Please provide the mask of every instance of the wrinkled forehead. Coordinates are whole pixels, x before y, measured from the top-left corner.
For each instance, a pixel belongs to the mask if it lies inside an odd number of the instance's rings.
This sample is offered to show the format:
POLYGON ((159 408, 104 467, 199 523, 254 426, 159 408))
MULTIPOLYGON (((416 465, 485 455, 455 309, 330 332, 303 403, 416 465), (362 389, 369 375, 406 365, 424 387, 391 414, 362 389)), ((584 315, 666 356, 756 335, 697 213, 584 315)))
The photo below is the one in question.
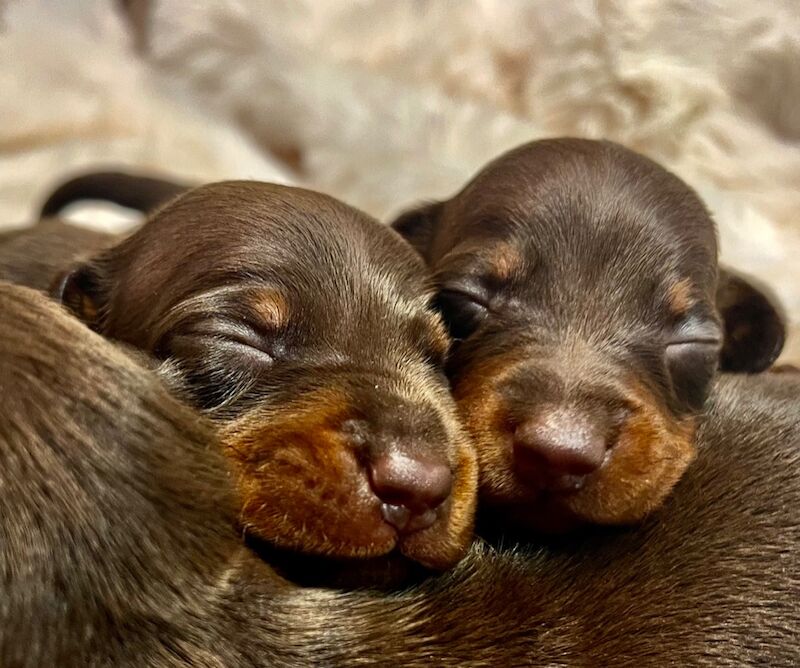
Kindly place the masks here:
POLYGON ((350 207, 317 193, 250 184, 236 188, 208 188, 191 193, 161 212, 132 239, 124 251, 128 280, 122 279, 142 294, 160 294, 161 312, 194 295, 237 284, 279 292, 285 302, 309 307, 303 311, 325 313, 331 322, 339 322, 347 312, 366 317, 391 305, 393 312, 425 307, 432 285, 422 261, 396 233, 350 207))
POLYGON ((504 264, 520 264, 523 268, 544 263, 570 274, 596 274, 599 267, 611 267, 619 279, 661 272, 676 272, 690 277, 702 285, 714 283, 717 250, 715 228, 701 201, 689 187, 654 163, 618 146, 589 142, 548 145, 519 149, 493 162, 446 205, 443 213, 444 245, 456 250, 470 244, 490 252, 492 248, 505 248, 504 264))

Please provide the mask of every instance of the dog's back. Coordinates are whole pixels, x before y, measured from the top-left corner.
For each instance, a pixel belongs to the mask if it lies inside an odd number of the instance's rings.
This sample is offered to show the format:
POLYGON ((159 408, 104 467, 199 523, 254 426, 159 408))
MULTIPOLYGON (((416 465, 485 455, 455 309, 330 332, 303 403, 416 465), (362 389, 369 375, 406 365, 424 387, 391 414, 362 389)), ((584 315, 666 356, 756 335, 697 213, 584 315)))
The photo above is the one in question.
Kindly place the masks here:
MULTIPOLYGON (((235 534, 233 504, 229 497, 226 465, 210 431, 199 417, 170 398, 154 377, 39 294, 0 283, 0 544, 0 666, 173 665, 191 656, 203 658, 205 643, 216 642, 203 618, 215 609, 217 588, 240 545, 235 534), (205 632, 199 639, 191 635, 200 628, 205 632)), ((210 643, 208 657, 217 649, 210 643)))

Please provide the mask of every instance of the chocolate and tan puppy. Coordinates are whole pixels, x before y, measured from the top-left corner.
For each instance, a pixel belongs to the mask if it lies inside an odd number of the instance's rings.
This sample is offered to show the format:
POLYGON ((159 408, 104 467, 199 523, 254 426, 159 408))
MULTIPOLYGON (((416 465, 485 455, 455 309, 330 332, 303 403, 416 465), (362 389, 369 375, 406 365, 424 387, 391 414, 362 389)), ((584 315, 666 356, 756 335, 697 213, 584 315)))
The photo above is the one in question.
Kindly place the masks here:
POLYGON ((212 425, 174 399, 154 373, 127 358, 120 348, 88 331, 39 293, 0 284, 0 483, 0 665, 8 668, 50 666, 342 666, 477 667, 491 665, 740 666, 745 665, 796 666, 800 660, 800 381, 794 375, 722 378, 713 389, 696 436, 698 459, 675 488, 672 501, 632 530, 586 532, 571 542, 537 547, 495 549, 477 544, 453 571, 399 594, 299 588, 283 580, 244 546, 237 533, 232 484, 212 425))
POLYGON ((398 549, 404 556, 432 568, 450 567, 464 554, 471 536, 477 479, 474 452, 459 423, 441 366, 450 341, 438 315, 431 307, 432 284, 421 260, 397 233, 330 197, 304 190, 253 182, 229 182, 199 187, 169 203, 126 240, 63 275, 55 294, 79 317, 102 335, 142 350, 160 363, 160 371, 180 394, 216 421, 226 453, 235 465, 242 504, 241 523, 248 532, 282 548, 333 557, 378 557, 398 549))
POLYGON ((718 282, 716 228, 701 201, 688 186, 653 162, 614 143, 572 139, 537 141, 509 152, 488 165, 454 197, 404 214, 393 225, 417 248, 436 275, 441 310, 457 343, 447 363, 455 397, 479 452, 481 505, 495 508, 501 517, 543 529, 564 529, 578 522, 617 524, 637 521, 659 506, 695 456, 695 425, 720 359, 724 370, 764 370, 777 356, 783 344, 783 325, 770 301, 740 278, 727 274, 718 282))

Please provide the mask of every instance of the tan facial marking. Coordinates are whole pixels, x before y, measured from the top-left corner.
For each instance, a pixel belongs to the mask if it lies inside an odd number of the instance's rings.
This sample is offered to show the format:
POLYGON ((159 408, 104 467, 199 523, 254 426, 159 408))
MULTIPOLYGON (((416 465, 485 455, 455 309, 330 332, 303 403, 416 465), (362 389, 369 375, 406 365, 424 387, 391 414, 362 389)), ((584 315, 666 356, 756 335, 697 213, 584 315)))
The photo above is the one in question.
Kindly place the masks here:
POLYGON ((632 416, 625 422, 614 446, 609 461, 580 493, 567 500, 566 506, 582 520, 600 524, 630 524, 641 520, 661 505, 695 457, 694 435, 696 426, 695 419, 672 420, 647 392, 639 391, 633 400, 638 404, 632 416))
POLYGON ((492 250, 489 259, 490 270, 495 278, 501 281, 508 281, 519 269, 523 263, 523 258, 518 249, 511 243, 503 242, 496 245, 492 250))
POLYGON ((584 487, 575 493, 552 495, 529 487, 516 477, 511 445, 513 436, 505 402, 499 390, 503 380, 516 368, 518 361, 511 356, 498 357, 470 371, 453 390, 466 426, 475 442, 480 466, 480 498, 490 505, 507 509, 509 518, 544 531, 561 530, 580 523, 623 524, 637 522, 661 505, 695 456, 694 436, 695 422, 690 419, 678 421, 671 417, 646 389, 634 381, 628 383, 629 390, 625 398, 633 410, 624 423, 604 465, 589 476, 584 487))
POLYGON ((427 320, 426 328, 429 333, 428 340, 434 351, 444 359, 451 345, 451 340, 448 332, 443 322, 437 317, 432 316, 427 320))
POLYGON ((302 400, 277 409, 257 408, 221 429, 224 452, 234 463, 241 506, 240 523, 245 530, 276 545, 309 553, 343 557, 375 557, 385 555, 397 547, 405 556, 431 568, 443 569, 454 565, 465 553, 471 540, 477 485, 477 468, 471 444, 453 416, 444 416, 453 451, 454 479, 450 498, 443 505, 439 519, 429 528, 400 538, 382 518, 379 499, 372 493, 363 464, 339 429, 343 421, 355 416, 354 407, 346 394, 330 388, 306 395, 302 400))
POLYGON ((518 356, 509 355, 495 357, 471 369, 453 388, 453 393, 465 426, 474 443, 479 467, 479 480, 480 498, 491 501, 531 499, 531 495, 516 480, 513 470, 513 463, 509 428, 506 417, 507 412, 498 388, 520 362, 518 356))
POLYGON ((257 293, 250 301, 250 305, 252 309, 263 322, 266 325, 272 328, 277 328, 283 325, 288 321, 289 315, 289 306, 284 296, 275 291, 269 290, 264 290, 257 293))
POLYGON ((671 286, 668 292, 668 303, 670 311, 673 315, 680 317, 686 314, 690 308, 696 304, 696 300, 693 295, 692 287, 692 283, 690 279, 684 278, 671 286))
POLYGON ((354 557, 383 555, 393 548, 396 542, 394 532, 380 520, 379 508, 370 495, 366 479, 358 463, 336 427, 352 413, 347 396, 333 390, 321 390, 279 410, 256 409, 220 429, 223 451, 234 464, 241 505, 240 523, 246 530, 277 545, 312 553, 354 557))

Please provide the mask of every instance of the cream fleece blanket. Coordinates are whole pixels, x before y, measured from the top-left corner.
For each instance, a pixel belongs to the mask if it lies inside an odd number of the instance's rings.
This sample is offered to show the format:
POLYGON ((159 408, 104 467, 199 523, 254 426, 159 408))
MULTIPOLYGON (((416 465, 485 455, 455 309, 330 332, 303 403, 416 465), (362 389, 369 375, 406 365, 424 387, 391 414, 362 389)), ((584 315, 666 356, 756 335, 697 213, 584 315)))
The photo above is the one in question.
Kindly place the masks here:
POLYGON ((785 359, 800 361, 800 154, 800 5, 794 0, 602 0, 420 0, 413 2, 386 0, 153 0, 145 17, 146 49, 135 56, 129 26, 106 1, 7 0, 0 21, 0 197, 2 220, 22 221, 49 184, 68 168, 98 161, 153 167, 200 179, 243 177, 299 182, 332 193, 383 218, 419 200, 451 194, 484 162, 513 145, 538 137, 568 134, 616 139, 666 164, 700 191, 714 214, 720 230, 723 260, 766 281, 779 296, 793 324, 785 359), (294 155, 296 171, 290 174, 273 156, 294 155))

